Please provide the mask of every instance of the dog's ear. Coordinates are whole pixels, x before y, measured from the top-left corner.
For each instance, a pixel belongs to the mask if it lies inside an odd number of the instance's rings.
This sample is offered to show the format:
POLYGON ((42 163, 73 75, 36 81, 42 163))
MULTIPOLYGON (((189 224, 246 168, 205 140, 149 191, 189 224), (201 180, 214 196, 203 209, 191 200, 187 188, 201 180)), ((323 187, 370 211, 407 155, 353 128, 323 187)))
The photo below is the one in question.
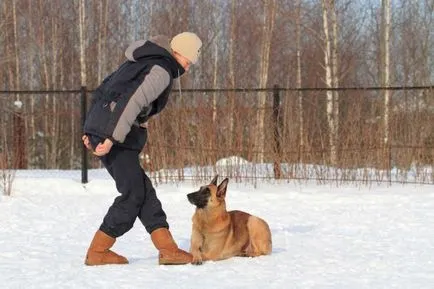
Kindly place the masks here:
POLYGON ((217 174, 213 179, 210 184, 212 184, 216 186, 217 186, 218 176, 217 174))
POLYGON ((229 180, 228 178, 225 178, 220 184, 217 189, 217 194, 215 195, 219 198, 225 198, 227 189, 227 185, 229 180))

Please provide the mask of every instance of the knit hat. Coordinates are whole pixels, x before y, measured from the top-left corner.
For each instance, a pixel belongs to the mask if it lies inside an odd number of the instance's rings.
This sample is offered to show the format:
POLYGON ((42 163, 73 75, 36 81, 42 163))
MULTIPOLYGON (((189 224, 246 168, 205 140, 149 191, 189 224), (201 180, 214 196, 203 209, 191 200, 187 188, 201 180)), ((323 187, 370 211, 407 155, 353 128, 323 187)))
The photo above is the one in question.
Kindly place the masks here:
POLYGON ((202 44, 202 42, 199 37, 195 34, 190 32, 184 32, 177 35, 172 39, 170 44, 172 50, 178 53, 188 59, 193 65, 197 62, 202 44))

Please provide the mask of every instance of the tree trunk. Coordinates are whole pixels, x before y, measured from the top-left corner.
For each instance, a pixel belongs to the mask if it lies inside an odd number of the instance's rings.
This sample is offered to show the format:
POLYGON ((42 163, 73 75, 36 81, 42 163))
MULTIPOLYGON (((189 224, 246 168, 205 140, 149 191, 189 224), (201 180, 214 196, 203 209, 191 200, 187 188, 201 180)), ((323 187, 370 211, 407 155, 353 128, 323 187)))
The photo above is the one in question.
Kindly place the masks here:
MULTIPOLYGON (((325 80, 327 88, 332 88, 333 84, 332 75, 331 46, 331 41, 330 37, 328 19, 328 15, 330 7, 328 0, 322 0, 323 16, 324 43, 324 66, 326 75, 325 76, 325 80)), ((329 90, 328 89, 327 93, 327 118, 329 129, 329 137, 330 155, 330 159, 331 165, 335 165, 337 161, 337 154, 335 138, 336 134, 336 130, 334 116, 334 110, 333 91, 329 90)))
MULTIPOLYGON (((264 0, 264 8, 263 33, 261 46, 261 50, 259 78, 259 88, 266 88, 267 83, 268 79, 268 72, 270 55, 270 51, 272 36, 274 28, 276 3, 276 0, 264 0)), ((257 124, 258 128, 256 134, 257 134, 256 139, 257 145, 256 145, 258 156, 258 162, 263 164, 264 160, 265 131, 265 109, 267 94, 267 92, 259 92, 258 101, 257 124)))
MULTIPOLYGON (((49 96, 47 93, 44 98, 43 107, 44 107, 43 126, 43 134, 41 138, 44 143, 44 154, 43 161, 46 167, 48 164, 49 156, 50 152, 48 143, 49 139, 49 125, 50 121, 49 110, 49 96)), ((41 27, 40 31, 41 35, 40 41, 40 45, 42 68, 42 73, 41 78, 44 90, 49 90, 48 58, 47 55, 49 53, 46 44, 45 27, 41 27)), ((39 12, 40 12, 39 16, 42 20, 44 11, 44 0, 39 0, 39 12)))
MULTIPOLYGON (((218 126, 217 121, 217 101, 218 97, 217 92, 213 92, 212 103, 212 130, 210 130, 214 132, 217 131, 218 126)), ((218 43, 216 40, 215 45, 214 67, 213 84, 213 89, 217 89, 218 73, 218 43)), ((209 137, 209 147, 210 151, 213 151, 214 145, 215 144, 216 144, 215 134, 213 134, 213 135, 209 137)))
POLYGON ((86 44, 85 23, 85 2, 84 0, 80 0, 79 5, 79 32, 80 54, 80 74, 81 86, 86 86, 87 81, 86 66, 86 59, 85 54, 86 44))
POLYGON ((103 30, 103 26, 104 24, 103 19, 103 15, 104 1, 99 1, 98 4, 98 30, 97 51, 97 57, 98 57, 100 61, 97 61, 97 80, 98 84, 101 83, 102 79, 102 60, 101 62, 102 56, 102 40, 104 31, 103 30))
MULTIPOLYGON (((215 49, 214 64, 213 83, 213 89, 216 89, 217 87, 218 75, 218 44, 219 43, 215 42, 215 49)), ((212 113, 213 126, 216 127, 217 115, 217 92, 214 92, 213 95, 213 104, 212 108, 213 115, 212 113)))
MULTIPOLYGON (((389 55, 390 37, 390 26, 391 16, 390 14, 391 4, 390 0, 382 0, 383 22, 382 20, 383 40, 383 47, 382 51, 383 53, 382 57, 384 66, 382 67, 383 71, 383 81, 382 86, 386 87, 390 86, 389 78, 390 70, 390 59, 389 55)), ((390 101, 390 91, 386 89, 384 92, 384 145, 387 149, 390 141, 389 137, 389 133, 390 101)))
MULTIPOLYGON (((301 0, 297 0, 296 7, 297 7, 296 24, 296 49, 297 67, 297 71, 296 86, 299 90, 302 86, 301 59, 301 0)), ((303 92, 300 90, 298 92, 298 114, 299 128, 299 153, 298 162, 301 163, 303 162, 303 154, 305 149, 305 145, 304 140, 305 140, 304 131, 304 125, 303 102, 303 92)))
MULTIPOLYGON (((60 147, 59 146, 60 135, 59 130, 59 120, 57 106, 57 99, 53 94, 51 97, 52 101, 51 110, 50 115, 51 113, 52 120, 50 124, 50 131, 51 149, 49 163, 49 168, 58 168, 58 164, 57 161, 60 147)), ((51 58, 52 63, 51 66, 51 81, 50 88, 55 89, 57 85, 56 84, 57 81, 56 76, 60 73, 58 65, 58 54, 59 44, 56 39, 60 39, 58 34, 59 32, 57 20, 55 16, 52 16, 51 21, 51 49, 52 53, 51 58)), ((54 5, 55 1, 50 1, 50 7, 52 11, 55 11, 59 8, 54 5)))
MULTIPOLYGON (((339 65, 338 61, 339 57, 338 40, 338 32, 337 21, 335 0, 330 0, 330 4, 329 9, 331 15, 332 33, 332 52, 331 57, 332 63, 332 84, 333 88, 339 88, 339 65)), ((334 164, 336 164, 338 158, 337 154, 338 154, 339 125, 339 93, 336 89, 333 93, 333 111, 334 133, 332 136, 334 139, 334 143, 336 147, 336 153, 335 151, 336 158, 334 164)))
MULTIPOLYGON (((71 135, 71 142, 74 143, 77 141, 76 138, 77 134, 76 127, 77 118, 75 113, 77 110, 77 105, 79 98, 80 100, 80 96, 79 94, 72 97, 70 99, 69 106, 70 116, 70 120, 71 126, 70 126, 72 134, 71 135)), ((71 145, 71 158, 70 162, 71 164, 71 168, 73 168, 73 165, 76 158, 75 153, 75 148, 74 150, 75 145, 71 145)), ((73 65, 70 65, 70 69, 71 69, 70 73, 72 74, 74 69, 75 69, 73 65)), ((72 64, 74 60, 75 62, 75 59, 71 54, 71 62, 72 64)), ((70 85, 72 86, 72 79, 70 85)), ((78 141, 81 142, 81 140, 78 141)))
MULTIPOLYGON (((234 56, 234 44, 236 37, 236 0, 231 0, 231 32, 229 42, 230 42, 229 47, 229 76, 230 88, 235 89, 235 79, 234 56)), ((232 148, 233 144, 235 124, 234 114, 235 108, 235 94, 232 90, 229 93, 228 105, 229 111, 229 127, 228 148, 232 148)))
POLYGON ((103 80, 103 76, 107 73, 106 69, 107 67, 106 63, 107 55, 107 40, 108 34, 107 36, 108 24, 108 2, 109 1, 105 0, 102 2, 106 5, 103 6, 105 7, 104 12, 103 30, 102 39, 101 39, 103 44, 104 44, 102 48, 102 54, 99 62, 101 62, 101 75, 98 83, 99 83, 103 80))
MULTIPOLYGON (((13 128, 14 140, 14 151, 15 153, 14 160, 17 169, 27 169, 27 151, 25 125, 24 113, 25 107, 22 107, 22 103, 20 99, 19 94, 17 94, 16 98, 14 114, 14 124, 13 128)), ((16 10, 16 0, 12 1, 13 28, 15 63, 15 80, 14 89, 19 91, 21 87, 20 82, 20 67, 19 54, 18 35, 17 28, 18 22, 16 10)))
MULTIPOLYGON (((16 5, 16 0, 13 0, 13 10, 13 19, 14 35, 14 39, 15 69, 15 85, 14 89, 19 91, 20 87, 20 76, 19 55, 19 50, 18 39, 17 26, 16 5)), ((18 93, 16 96, 16 100, 18 101, 20 100, 19 95, 18 93)))

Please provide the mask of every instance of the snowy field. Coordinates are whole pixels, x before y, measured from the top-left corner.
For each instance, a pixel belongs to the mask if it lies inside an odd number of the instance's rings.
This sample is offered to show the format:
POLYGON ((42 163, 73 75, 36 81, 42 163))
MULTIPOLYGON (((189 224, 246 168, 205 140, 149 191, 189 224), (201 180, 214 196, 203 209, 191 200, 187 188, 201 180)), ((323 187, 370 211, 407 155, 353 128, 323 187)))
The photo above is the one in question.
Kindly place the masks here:
MULTIPOLYGON (((267 220, 272 230, 273 255, 256 258, 234 258, 217 262, 208 262, 201 266, 158 266, 157 253, 140 222, 136 222, 134 228, 115 243, 114 250, 130 259, 130 264, 126 265, 90 267, 84 266, 83 262, 89 243, 116 194, 114 183, 104 170, 92 170, 89 175, 90 182, 83 186, 80 182, 80 171, 19 171, 15 179, 13 197, 0 196, 0 288, 206 288, 418 288, 434 288, 434 186, 408 185, 373 185, 365 187, 286 183, 277 184, 259 183, 256 188, 246 184, 229 183, 227 198, 228 209, 244 210, 267 220)), ((191 230, 191 217, 195 209, 187 201, 186 194, 197 189, 198 185, 181 183, 157 186, 157 192, 168 215, 172 232, 180 247, 188 250, 191 230)))

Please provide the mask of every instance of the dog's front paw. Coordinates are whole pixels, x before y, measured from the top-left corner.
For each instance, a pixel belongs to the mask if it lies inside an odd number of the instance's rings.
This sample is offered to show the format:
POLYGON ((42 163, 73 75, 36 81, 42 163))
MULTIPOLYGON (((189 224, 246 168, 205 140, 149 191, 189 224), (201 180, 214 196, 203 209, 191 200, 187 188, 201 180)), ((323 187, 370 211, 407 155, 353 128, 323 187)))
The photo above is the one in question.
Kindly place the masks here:
POLYGON ((203 260, 202 260, 201 256, 197 256, 193 255, 193 257, 192 264, 195 265, 201 265, 203 264, 203 260))

